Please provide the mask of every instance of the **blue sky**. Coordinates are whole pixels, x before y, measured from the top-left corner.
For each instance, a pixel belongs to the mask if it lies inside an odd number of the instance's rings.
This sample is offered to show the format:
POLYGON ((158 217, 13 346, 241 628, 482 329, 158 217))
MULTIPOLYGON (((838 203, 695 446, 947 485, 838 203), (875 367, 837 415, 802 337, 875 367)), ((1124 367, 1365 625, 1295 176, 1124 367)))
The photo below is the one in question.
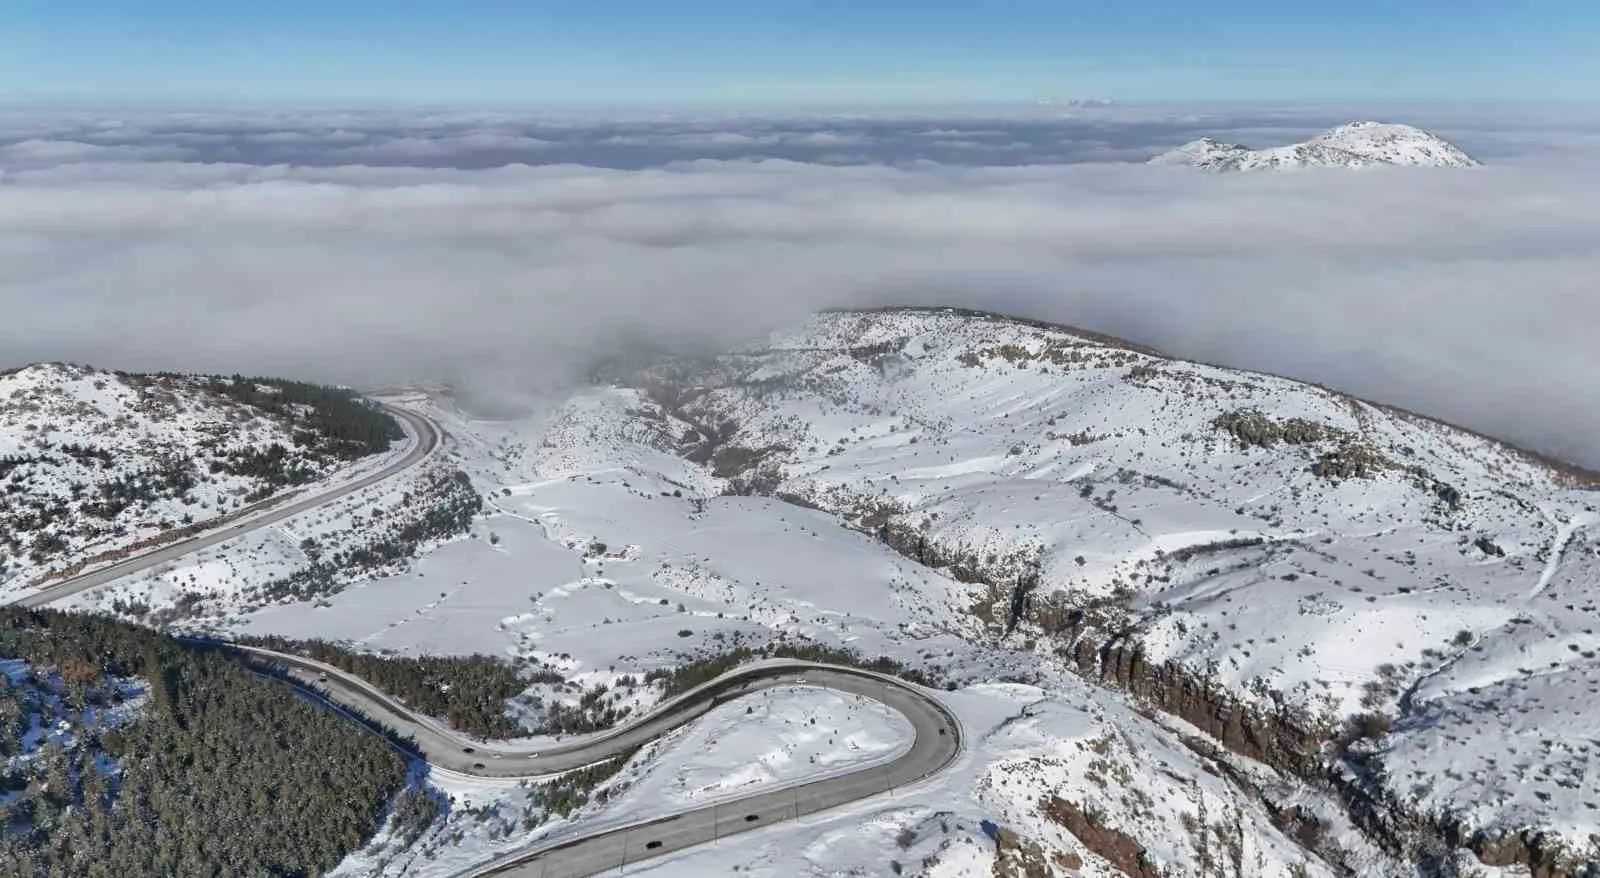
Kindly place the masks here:
POLYGON ((1600 31, 1600 4, 1550 0, 1538 3, 1479 0, 1344 0, 1339 3, 1019 0, 525 0, 279 0, 269 3, 191 0, 8 0, 0 4, 0 98, 225 99, 562 104, 773 104, 926 103, 1105 96, 1126 100, 1448 100, 1589 98, 1600 71, 1590 38, 1600 31))

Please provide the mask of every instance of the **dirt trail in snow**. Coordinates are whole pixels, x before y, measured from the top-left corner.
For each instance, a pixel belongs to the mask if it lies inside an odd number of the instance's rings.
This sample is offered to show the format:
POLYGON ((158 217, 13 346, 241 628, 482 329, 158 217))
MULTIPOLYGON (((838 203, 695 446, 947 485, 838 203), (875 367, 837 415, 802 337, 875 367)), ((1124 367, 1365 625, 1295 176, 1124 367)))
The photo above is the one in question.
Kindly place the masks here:
POLYGON ((1565 524, 1560 526, 1548 550, 1548 557, 1544 568, 1534 586, 1530 590, 1526 598, 1532 599, 1537 597, 1547 590, 1559 569, 1561 559, 1568 545, 1577 532, 1600 521, 1600 514, 1585 512, 1572 516, 1565 524))

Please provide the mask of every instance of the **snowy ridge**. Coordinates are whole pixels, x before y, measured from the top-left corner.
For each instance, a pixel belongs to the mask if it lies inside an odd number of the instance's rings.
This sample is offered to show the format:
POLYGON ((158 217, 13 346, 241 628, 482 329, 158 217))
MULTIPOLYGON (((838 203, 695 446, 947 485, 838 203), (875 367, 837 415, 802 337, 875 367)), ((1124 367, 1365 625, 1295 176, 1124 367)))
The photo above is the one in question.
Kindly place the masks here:
POLYGON ((657 417, 738 427, 710 456, 709 468, 737 490, 777 494, 822 508, 959 574, 1005 585, 974 608, 996 638, 1005 632, 1010 585, 1031 577, 1038 583, 1010 641, 1048 652, 1076 607, 1131 626, 1148 662, 1175 661, 1264 707, 1287 705, 1330 733, 1356 715, 1388 716, 1394 731, 1372 739, 1394 791, 1424 813, 1460 815, 1476 829, 1550 828, 1585 849, 1600 820, 1589 804, 1600 748, 1584 735, 1600 718, 1589 692, 1600 684, 1600 607, 1592 597, 1600 572, 1595 493, 1501 443, 1291 380, 1164 358, 1065 330, 945 310, 821 314, 804 327, 686 373, 642 375, 647 394, 671 402, 657 417), (1509 739, 1518 771, 1506 771, 1509 739))
POLYGON ((1481 163, 1446 141, 1420 129, 1404 124, 1358 121, 1339 126, 1306 141, 1273 148, 1254 149, 1205 137, 1156 156, 1148 161, 1152 165, 1190 166, 1209 171, 1239 171, 1317 167, 1363 168, 1377 166, 1477 168, 1481 163))
MULTIPOLYGON (((301 423, 302 407, 275 414, 217 393, 201 377, 133 375, 62 364, 39 364, 0 375, 0 592, 22 588, 90 559, 99 560, 246 507, 291 485, 310 483, 351 464, 320 445, 314 430, 301 423)), ((387 453, 362 459, 361 467, 383 463, 387 453)))

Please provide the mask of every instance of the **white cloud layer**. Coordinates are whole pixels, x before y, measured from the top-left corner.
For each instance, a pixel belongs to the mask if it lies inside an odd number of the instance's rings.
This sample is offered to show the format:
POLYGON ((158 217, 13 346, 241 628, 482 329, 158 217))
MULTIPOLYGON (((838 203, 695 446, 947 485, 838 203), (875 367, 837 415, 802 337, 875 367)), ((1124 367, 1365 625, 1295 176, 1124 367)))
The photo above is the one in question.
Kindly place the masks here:
MULTIPOLYGON (((628 136, 673 146, 659 166, 544 164, 479 169, 479 149, 570 150, 554 123, 383 121, 383 132, 357 118, 131 120, 119 125, 88 116, 48 124, 0 114, 0 367, 46 358, 122 367, 268 372, 361 383, 440 375, 518 386, 563 376, 628 337, 718 345, 797 319, 816 307, 900 303, 956 304, 1016 312, 1121 334, 1184 355, 1311 378, 1600 465, 1600 345, 1592 340, 1600 309, 1600 178, 1592 170, 1593 132, 1473 128, 1506 159, 1479 172, 1396 172, 1213 176, 1085 158, 1140 158, 1180 137, 1172 122, 1094 121, 1104 131, 1066 146, 1079 164, 995 162, 991 154, 1008 143, 1036 152, 1041 137, 1003 119, 646 123, 585 123, 581 142, 628 136), (897 158, 856 164, 785 160, 785 148, 872 152, 896 137, 897 158), (984 143, 977 161, 928 161, 905 144, 915 140, 984 143), (316 152, 317 162, 221 155, 244 144, 316 152), (734 142, 756 152, 733 159, 717 151, 734 142)), ((1299 118, 1275 135, 1279 142, 1301 135, 1299 118)))

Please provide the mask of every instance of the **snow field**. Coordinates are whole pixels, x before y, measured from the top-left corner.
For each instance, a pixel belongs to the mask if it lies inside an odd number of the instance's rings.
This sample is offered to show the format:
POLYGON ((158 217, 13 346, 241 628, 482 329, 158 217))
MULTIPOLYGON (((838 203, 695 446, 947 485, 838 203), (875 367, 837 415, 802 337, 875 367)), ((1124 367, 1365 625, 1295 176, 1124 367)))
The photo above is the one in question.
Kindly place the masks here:
MULTIPOLYGON (((1498 443, 1287 379, 1156 358, 1041 327, 936 311, 820 315, 805 327, 707 369, 691 416, 701 421, 735 421, 740 448, 783 447, 774 489, 850 518, 878 509, 948 557, 959 557, 1005 584, 1036 570, 1044 593, 1060 592, 1077 604, 1110 599, 1126 608, 1149 661, 1175 660, 1268 707, 1283 697, 1329 728, 1360 712, 1398 713, 1390 778, 1460 775, 1471 779, 1446 791, 1406 781, 1395 791, 1422 811, 1470 813, 1483 828, 1558 827, 1580 848, 1600 826, 1578 783, 1525 787, 1519 774, 1497 771, 1481 757, 1501 748, 1500 729, 1471 721, 1483 711, 1527 717, 1528 729, 1567 729, 1576 710, 1596 719, 1586 680, 1596 673, 1600 608, 1590 596, 1600 579, 1595 496, 1498 443), (1311 466, 1340 447, 1336 440, 1251 448, 1216 427, 1217 417, 1252 409, 1281 424, 1297 417, 1353 438, 1388 462, 1371 477, 1326 478, 1311 466), (1424 748, 1403 744, 1406 735, 1429 740, 1445 723, 1461 746, 1424 748), (897 424, 893 446, 873 440, 886 418, 897 424), (1528 678, 1559 676, 1571 684, 1540 686, 1528 678)), ((1532 760, 1555 777, 1563 751, 1532 760)), ((1577 748, 1570 755, 1589 765, 1592 754, 1577 748)))

